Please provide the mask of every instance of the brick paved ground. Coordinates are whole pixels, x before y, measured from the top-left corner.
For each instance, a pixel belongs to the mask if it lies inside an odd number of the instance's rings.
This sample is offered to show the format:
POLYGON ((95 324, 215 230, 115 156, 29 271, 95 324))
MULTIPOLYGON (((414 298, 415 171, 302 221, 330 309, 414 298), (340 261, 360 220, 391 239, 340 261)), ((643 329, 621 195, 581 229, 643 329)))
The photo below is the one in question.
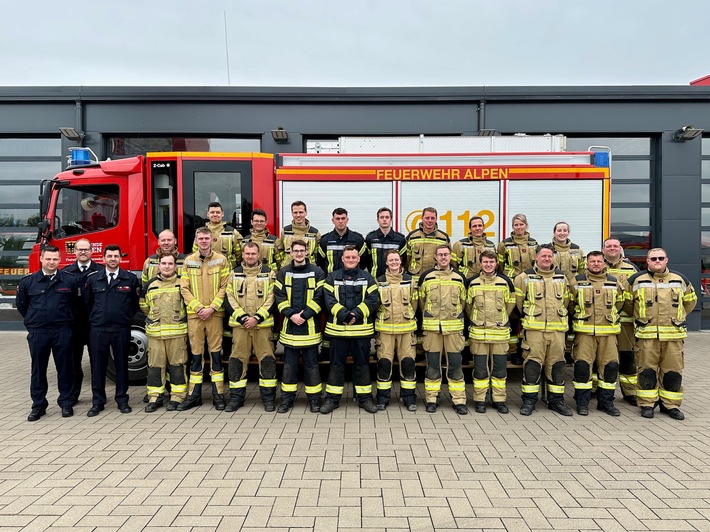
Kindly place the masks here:
MULTIPOLYGON (((0 352, 5 368, 15 368, 6 383, 0 422, 0 525, 3 529, 130 530, 171 528, 175 530, 319 530, 354 529, 381 530, 710 530, 710 393, 706 358, 710 353, 709 333, 692 333, 687 342, 685 422, 678 422, 657 414, 654 420, 642 420, 637 410, 618 400, 623 415, 616 419, 592 410, 589 417, 564 418, 541 408, 529 418, 518 416, 520 374, 511 375, 512 414, 456 415, 447 403, 433 416, 420 409, 414 414, 392 406, 385 413, 365 414, 348 400, 330 416, 309 414, 303 397, 288 415, 266 414, 257 401, 256 389, 250 384, 247 406, 235 413, 218 413, 208 404, 186 413, 164 412, 145 414, 142 409, 143 388, 131 388, 133 414, 121 415, 112 404, 99 417, 86 418, 88 386, 73 418, 62 419, 55 403, 38 423, 26 422, 29 406, 29 362, 24 333, 0 332, 0 352)), ((50 404, 56 396, 55 380, 50 380, 50 404)))

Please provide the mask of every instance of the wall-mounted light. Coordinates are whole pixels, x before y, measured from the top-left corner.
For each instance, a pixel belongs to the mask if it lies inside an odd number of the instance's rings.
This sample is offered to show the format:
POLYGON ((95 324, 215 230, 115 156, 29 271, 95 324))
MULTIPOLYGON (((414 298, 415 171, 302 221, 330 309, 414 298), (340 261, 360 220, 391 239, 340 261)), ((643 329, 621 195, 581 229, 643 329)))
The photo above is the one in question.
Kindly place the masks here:
POLYGON ((673 134, 672 139, 678 142, 685 142, 694 139, 702 134, 704 130, 702 129, 696 128, 692 125, 687 125, 679 129, 673 134))
POLYGON ((280 143, 289 143, 289 136, 287 131, 283 127, 279 127, 271 131, 272 137, 275 142, 280 143))
POLYGON ((69 127, 60 127, 59 130, 62 136, 66 138, 71 141, 80 141, 85 138, 85 134, 82 132, 78 132, 75 128, 69 127))

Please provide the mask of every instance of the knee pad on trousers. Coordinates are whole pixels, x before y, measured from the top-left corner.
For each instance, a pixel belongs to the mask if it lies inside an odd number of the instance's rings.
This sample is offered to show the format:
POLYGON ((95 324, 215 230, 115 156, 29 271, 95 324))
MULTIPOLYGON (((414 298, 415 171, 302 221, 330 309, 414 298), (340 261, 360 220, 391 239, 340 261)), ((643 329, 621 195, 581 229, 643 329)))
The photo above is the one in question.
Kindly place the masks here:
POLYGON ((619 364, 616 362, 608 362, 604 368, 603 375, 604 382, 609 383, 613 383, 617 381, 619 372, 619 364))
POLYGON ((591 376, 590 369, 588 362, 581 360, 577 360, 574 364, 574 380, 579 383, 588 382, 591 376))
POLYGON ((619 370, 621 374, 627 375, 636 374, 636 368, 634 362, 634 351, 619 351, 619 370))
POLYGON ((186 384, 185 370, 183 365, 170 365, 168 368, 168 372, 171 383, 177 385, 182 385, 186 384))
POLYGON ((489 377, 488 372, 488 368, 487 357, 484 355, 474 355, 473 359, 474 365, 473 376, 474 374, 474 379, 479 380, 487 379, 489 377))
POLYGON ((426 355, 427 361, 426 378, 432 380, 437 380, 441 379, 440 354, 439 352, 427 352, 426 355))
POLYGON ((148 369, 146 382, 147 386, 154 387, 158 387, 162 386, 162 369, 159 367, 149 367, 148 369))
POLYGON ((507 355, 493 355, 492 376, 498 378, 505 378, 507 375, 507 355))
POLYGON ((402 375, 404 379, 409 380, 415 380, 416 376, 416 367, 414 358, 406 358, 400 362, 401 370, 402 375))
POLYGON ((265 379, 276 379, 276 362, 274 356, 267 356, 262 359, 260 366, 261 377, 265 379))
POLYGON ((203 369, 203 355, 201 354, 198 355, 194 354, 191 357, 190 371, 193 373, 201 373, 203 369))
POLYGON ((457 352, 447 352, 447 357, 448 363, 447 374, 448 378, 458 381, 463 380, 462 357, 461 353, 457 352))
POLYGON ((681 388, 682 382, 682 376, 679 372, 671 371, 664 374, 663 379, 663 385, 665 390, 672 392, 679 392, 681 388))
POLYGON ((644 369, 639 373, 638 378, 638 385, 639 389, 652 390, 656 388, 657 384, 657 377, 656 372, 652 369, 644 369))
POLYGON ((541 365, 537 361, 529 360, 524 363, 523 371, 524 377, 524 381, 528 384, 538 384, 540 380, 541 374, 541 365))
POLYGON ((552 367, 551 372, 552 382, 556 385, 560 385, 564 383, 564 379, 565 363, 564 361, 559 361, 554 363, 552 367))
POLYGON ((383 381, 389 381, 391 377, 392 367, 392 363, 388 359, 382 358, 378 360, 377 365, 378 370, 377 371, 378 380, 383 381))
POLYGON ((236 358, 230 358, 228 371, 229 377, 230 382, 237 382, 241 380, 243 372, 243 365, 242 361, 236 358))

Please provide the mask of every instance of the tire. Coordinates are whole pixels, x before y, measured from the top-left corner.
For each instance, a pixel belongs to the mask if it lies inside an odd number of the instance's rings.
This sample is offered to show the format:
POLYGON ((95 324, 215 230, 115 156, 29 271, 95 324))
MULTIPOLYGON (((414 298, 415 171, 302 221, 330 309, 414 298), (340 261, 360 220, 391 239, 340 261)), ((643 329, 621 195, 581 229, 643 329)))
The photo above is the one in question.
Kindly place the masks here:
MULTIPOLYGON (((129 385, 144 385, 147 377, 148 355, 148 341, 144 326, 145 316, 141 313, 137 314, 131 327, 131 342, 128 362, 129 374, 129 385)), ((111 352, 107 372, 107 377, 111 380, 115 382, 116 378, 116 374, 112 350, 111 352)))

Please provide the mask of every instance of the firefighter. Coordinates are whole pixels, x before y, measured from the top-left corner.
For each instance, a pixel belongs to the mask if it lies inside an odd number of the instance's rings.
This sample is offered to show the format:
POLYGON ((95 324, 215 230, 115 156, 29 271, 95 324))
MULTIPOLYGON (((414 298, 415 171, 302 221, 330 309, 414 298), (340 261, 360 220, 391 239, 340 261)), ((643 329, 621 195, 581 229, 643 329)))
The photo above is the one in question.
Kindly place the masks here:
POLYGON ((438 215, 437 210, 433 207, 425 207, 422 212, 421 221, 417 229, 413 230, 406 236, 407 246, 406 250, 407 256, 405 267, 407 271, 414 276, 418 276, 432 268, 436 265, 436 249, 438 245, 450 243, 450 238, 446 233, 438 229, 437 224, 438 215))
POLYGON ((146 315, 146 333, 148 337, 148 358, 147 391, 149 401, 144 412, 153 413, 163 406, 167 375, 170 374, 171 392, 170 399, 166 408, 170 411, 176 410, 186 397, 187 381, 185 366, 187 362, 187 335, 188 331, 186 307, 182 298, 175 255, 172 251, 161 248, 158 252, 158 274, 146 282, 143 286, 140 307, 146 315))
MULTIPOLYGON (((142 270, 141 281, 144 286, 159 274, 159 267, 160 255, 170 253, 175 257, 176 268, 176 272, 180 272, 184 261, 185 255, 177 251, 177 239, 174 234, 169 228, 159 232, 158 239, 159 246, 155 254, 150 255, 144 262, 142 270)), ((170 388, 170 372, 166 373, 165 394, 169 398, 170 388)), ((145 394, 143 401, 149 402, 149 394, 145 394)))
POLYGON ((658 402, 661 412, 676 420, 684 420, 684 415, 679 408, 683 398, 682 373, 684 368, 683 340, 687 335, 687 316, 696 307, 697 297, 692 285, 684 275, 668 269, 668 255, 663 248, 654 248, 647 253, 647 270, 638 272, 628 279, 631 300, 627 300, 627 311, 633 303, 633 315, 635 323, 637 374, 637 400, 643 418, 653 418, 655 406, 658 402))
POLYGON ((159 233, 158 238, 159 247, 154 254, 150 255, 144 262, 142 270, 141 281, 144 285, 159 274, 159 270, 160 254, 164 255, 168 253, 172 254, 175 258, 176 266, 176 272, 179 272, 182 267, 184 261, 185 255, 177 251, 177 240, 173 232, 169 229, 165 229, 159 233))
MULTIPOLYGON (((637 370, 635 358, 635 346, 634 325, 632 312, 627 312, 626 307, 620 312, 621 331, 618 336, 619 362, 619 381, 623 399, 633 406, 637 406, 636 392, 637 378, 637 370)), ((625 291, 625 297, 631 297, 628 288, 628 278, 636 273, 638 269, 635 265, 623 256, 623 249, 618 238, 607 238, 603 244, 603 251, 607 268, 607 273, 617 278, 625 291)))
MULTIPOLYGON (((499 243, 497 248, 499 267, 499 271, 511 279, 523 272, 533 267, 535 260, 535 252, 538 242, 529 235, 527 217, 521 213, 513 215, 512 222, 513 234, 499 243)), ((509 350, 511 361, 515 366, 523 363, 519 336, 521 325, 517 315, 511 315, 511 333, 509 343, 509 350)))
POLYGON ((360 268, 360 249, 353 245, 346 245, 342 251, 342 266, 329 274, 324 284, 324 301, 328 313, 325 332, 330 339, 330 366, 326 389, 326 398, 320 409, 320 414, 328 414, 338 407, 344 388, 345 360, 349 352, 354 358, 353 379, 356 394, 360 407, 369 413, 376 413, 378 410, 372 399, 372 389, 369 368, 370 341, 374 334, 374 319, 378 298, 377 284, 370 274, 360 268))
POLYGON ((441 368, 442 351, 446 355, 448 388, 451 395, 454 410, 460 415, 467 415, 465 384, 462 367, 462 351, 465 342, 463 333, 464 325, 464 314, 466 298, 465 279, 461 273, 451 268, 451 247, 447 244, 439 244, 434 250, 436 266, 424 272, 419 279, 419 306, 422 311, 423 346, 427 362, 425 385, 426 412, 431 413, 437 412, 442 379, 441 368))
POLYGON ((416 323, 414 309, 417 305, 418 293, 416 282, 409 274, 403 271, 400 250, 393 248, 385 250, 384 257, 387 269, 377 280, 379 301, 375 322, 377 359, 377 408, 384 411, 390 402, 392 383, 392 367, 395 350, 399 361, 401 398, 408 411, 416 411, 416 368, 415 364, 416 338, 416 323))
POLYGON ((592 370, 595 365, 599 376, 597 384, 597 409, 613 416, 620 416, 620 411, 614 405, 614 396, 619 370, 618 347, 617 336, 621 329, 619 311, 623 307, 625 295, 623 286, 616 278, 608 274, 603 253, 599 251, 592 251, 586 257, 586 268, 572 280, 570 299, 574 306, 572 324, 575 337, 573 353, 574 357, 574 395, 578 414, 587 416, 589 412, 588 407, 592 392, 592 370))
POLYGON ((360 267, 364 269, 368 267, 369 258, 366 254, 367 249, 364 238, 360 233, 350 230, 347 225, 349 220, 347 210, 343 208, 335 208, 332 213, 332 219, 334 226, 334 230, 321 236, 319 243, 319 265, 327 275, 328 274, 343 267, 342 257, 346 246, 354 246, 357 250, 361 258, 360 267))
MULTIPOLYGON (((88 312, 80 296, 76 310, 72 330, 72 389, 71 396, 73 405, 77 404, 80 394, 84 376, 82 368, 82 361, 85 345, 89 350, 89 325, 88 312)), ((81 289, 84 285, 87 276, 102 269, 102 265, 98 264, 91 259, 92 251, 92 243, 86 239, 80 239, 75 244, 74 251, 77 259, 62 270, 76 277, 79 294, 81 296, 81 289)))
POLYGON ((510 332, 509 317, 514 310, 516 304, 514 287, 512 281, 504 275, 497 272, 497 253, 487 248, 476 257, 476 263, 480 265, 482 271, 467 281, 466 309, 469 320, 469 330, 470 348, 473 355, 474 368, 473 383, 473 400, 476 413, 486 413, 486 394, 491 390, 492 404, 499 413, 506 414, 509 410, 506 404, 507 355, 510 332))
POLYGON ((565 337, 568 327, 569 288, 565 275, 559 270, 553 267, 554 248, 550 243, 537 246, 536 253, 535 266, 524 271, 514 279, 517 310, 522 316, 523 339, 522 337, 523 370, 522 397, 521 415, 528 416, 532 414, 538 398, 543 370, 547 383, 548 408, 564 416, 572 416, 572 411, 564 401, 564 378, 565 364, 564 353, 565 337))
POLYGON ((106 402, 105 382, 109 358, 112 353, 116 372, 115 400, 121 413, 130 413, 128 389, 128 359, 130 351, 131 327, 135 315, 139 308, 139 301, 141 293, 140 282, 134 274, 119 268, 122 253, 120 247, 112 244, 104 247, 104 260, 105 268, 87 277, 82 291, 82 295, 89 312, 90 328, 90 352, 92 383, 92 406, 87 413, 87 417, 94 417, 102 411, 106 402))
POLYGON ((229 361, 229 401, 225 410, 229 412, 235 411, 244 405, 247 381, 247 366, 253 351, 257 356, 260 374, 259 385, 261 398, 266 412, 275 412, 276 374, 276 363, 271 335, 273 320, 272 310, 274 299, 273 291, 274 287, 275 273, 269 266, 262 263, 259 245, 254 242, 247 242, 242 249, 243 262, 233 272, 227 288, 228 309, 230 313, 229 324, 233 329, 232 351, 229 361))
POLYGON ((296 239, 290 243, 291 263, 286 265, 277 273, 274 290, 275 301, 284 319, 279 339, 284 348, 284 361, 281 386, 281 403, 278 408, 277 413, 286 413, 292 408, 296 398, 299 355, 303 358, 305 392, 308 398, 311 413, 320 413, 322 386, 318 363, 318 346, 321 340, 321 312, 323 304, 323 286, 325 279, 325 273, 308 259, 309 245, 305 240, 296 239))
MULTIPOLYGON (((567 222, 562 221, 555 224, 553 228, 553 238, 552 242, 554 249, 553 263, 554 267, 561 270, 566 276, 569 285, 572 286, 576 275, 584 270, 585 264, 585 259, 583 250, 576 244, 569 241, 570 228, 567 222)), ((570 313, 570 320, 565 347, 565 357, 567 363, 572 363, 572 350, 574 338, 574 332, 571 321, 572 316, 570 313)))
MULTIPOLYGON (((212 250, 226 257, 229 263, 229 269, 232 269, 241 263, 241 247, 242 235, 230 225, 223 221, 224 213, 222 206, 219 202, 212 202, 208 204, 207 214, 209 221, 206 226, 210 231, 212 237, 211 246, 212 250)), ((192 249, 193 253, 198 251, 198 247, 195 242, 192 249)))
POLYGON ((394 249, 402 256, 406 256, 406 239, 404 235, 392 229, 392 211, 387 207, 382 207, 377 212, 378 229, 372 231, 366 235, 365 241, 370 254, 370 272, 375 279, 384 274, 388 268, 386 262, 385 256, 389 250, 394 249))
POLYGON ((260 251, 260 257, 261 263, 276 272, 278 270, 276 254, 277 255, 276 244, 277 240, 275 236, 270 234, 266 226, 267 222, 267 216, 265 211, 261 209, 255 209, 252 213, 251 222, 252 228, 249 236, 244 238, 241 245, 243 250, 246 243, 251 242, 258 244, 260 251))
POLYGON ((464 238, 454 243, 452 253, 452 267, 457 268, 467 279, 471 279, 480 273, 481 269, 481 264, 480 257, 483 251, 488 250, 496 253, 496 246, 491 240, 487 239, 484 230, 484 222, 482 217, 478 216, 472 216, 469 222, 469 234, 467 238, 464 238))
POLYGON ((567 222, 562 221, 555 224, 553 231, 553 239, 552 243, 554 248, 553 263, 554 267, 562 271, 567 278, 569 284, 571 285, 577 274, 583 272, 585 265, 585 258, 583 250, 576 244, 570 241, 569 236, 570 232, 570 228, 567 222))
POLYGON ((318 246, 321 236, 317 228, 311 226, 307 216, 307 206, 303 201, 297 200, 291 204, 292 223, 283 228, 280 235, 275 244, 276 249, 277 261, 280 268, 289 264, 291 243, 295 240, 299 239, 307 242, 308 253, 307 257, 310 263, 315 265, 318 257, 318 246))
POLYGON ((32 405, 27 421, 36 421, 46 414, 48 403, 46 396, 48 391, 47 370, 51 351, 56 366, 59 395, 57 402, 61 409, 62 417, 72 417, 75 400, 72 396, 72 322, 78 306, 78 284, 74 276, 58 269, 60 254, 58 247, 46 245, 40 254, 41 270, 22 279, 19 284, 16 295, 16 306, 24 320, 31 359, 31 378, 30 393, 32 405))
POLYGON ((225 291, 230 277, 229 263, 226 257, 212 249, 212 233, 208 227, 201 227, 196 230, 195 240, 199 250, 187 256, 180 274, 181 293, 187 307, 188 321, 188 333, 191 351, 190 378, 187 398, 178 406, 178 410, 187 410, 202 403, 203 357, 205 341, 210 355, 210 375, 212 383, 213 404, 217 410, 224 410, 226 405, 223 396, 223 384, 224 376, 221 359, 225 291))

